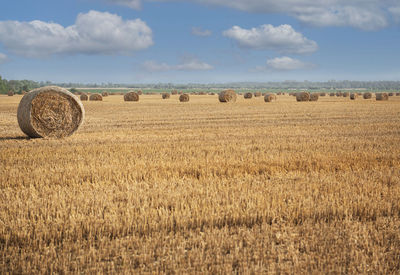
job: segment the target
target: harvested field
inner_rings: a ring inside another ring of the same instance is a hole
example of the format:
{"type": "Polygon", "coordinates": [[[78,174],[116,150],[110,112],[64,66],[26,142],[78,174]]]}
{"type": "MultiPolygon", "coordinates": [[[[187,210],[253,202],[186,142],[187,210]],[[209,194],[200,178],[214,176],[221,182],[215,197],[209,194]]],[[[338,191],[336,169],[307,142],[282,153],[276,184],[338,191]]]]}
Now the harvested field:
{"type": "Polygon", "coordinates": [[[135,106],[125,104],[121,96],[104,97],[103,102],[83,101],[86,113],[85,124],[73,135],[64,139],[27,139],[17,125],[16,110],[22,95],[0,95],[0,197],[1,273],[23,274],[40,273],[128,273],[269,274],[399,274],[400,268],[400,97],[391,97],[389,101],[363,100],[352,101],[343,97],[322,97],[316,102],[298,102],[292,97],[281,96],[274,104],[265,104],[263,100],[247,100],[240,96],[232,104],[221,104],[215,96],[201,95],[190,98],[190,104],[181,104],[178,99],[162,100],[160,94],[142,96],[135,106]]]}

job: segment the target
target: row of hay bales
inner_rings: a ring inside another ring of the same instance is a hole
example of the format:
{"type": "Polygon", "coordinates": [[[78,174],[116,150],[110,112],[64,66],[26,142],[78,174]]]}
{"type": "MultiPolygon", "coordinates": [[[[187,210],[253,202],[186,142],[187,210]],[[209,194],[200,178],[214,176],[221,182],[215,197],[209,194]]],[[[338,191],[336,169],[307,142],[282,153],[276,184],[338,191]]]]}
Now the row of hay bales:
{"type": "MultiPolygon", "coordinates": [[[[320,95],[321,96],[326,96],[326,94],[324,93],[316,93],[302,92],[299,92],[295,93],[291,93],[288,95],[295,96],[297,101],[317,101],[320,95]]],[[[356,100],[360,95],[364,99],[370,99],[373,97],[373,93],[369,92],[359,93],[339,92],[335,92],[337,93],[330,93],[330,96],[344,97],[348,97],[352,100],[356,100]]],[[[375,93],[375,97],[377,101],[381,101],[388,100],[390,95],[391,96],[400,96],[400,93],[375,93]]]]}

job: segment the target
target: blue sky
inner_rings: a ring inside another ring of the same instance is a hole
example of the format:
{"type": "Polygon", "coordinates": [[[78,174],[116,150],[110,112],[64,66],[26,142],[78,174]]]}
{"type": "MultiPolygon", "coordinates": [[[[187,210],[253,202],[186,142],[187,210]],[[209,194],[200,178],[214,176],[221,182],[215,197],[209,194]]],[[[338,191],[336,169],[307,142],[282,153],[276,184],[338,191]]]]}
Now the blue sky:
{"type": "Polygon", "coordinates": [[[0,18],[0,75],[7,79],[29,79],[38,81],[100,83],[112,82],[117,83],[220,83],[238,81],[262,81],[307,80],[311,81],[342,80],[400,80],[400,2],[396,0],[206,0],[173,1],[167,0],[45,0],[19,0],[3,3],[0,18]]]}

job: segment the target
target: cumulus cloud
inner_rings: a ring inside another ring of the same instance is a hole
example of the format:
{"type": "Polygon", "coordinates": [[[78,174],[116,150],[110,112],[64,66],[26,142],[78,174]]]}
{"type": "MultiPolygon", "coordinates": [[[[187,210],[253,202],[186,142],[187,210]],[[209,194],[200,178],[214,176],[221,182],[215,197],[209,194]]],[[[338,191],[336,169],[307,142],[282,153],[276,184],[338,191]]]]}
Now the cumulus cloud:
{"type": "Polygon", "coordinates": [[[276,71],[289,71],[305,69],[310,69],[314,67],[315,67],[315,65],[298,60],[287,56],[282,56],[284,57],[277,57],[266,61],[266,65],[262,66],[258,66],[251,70],[253,72],[276,71]]]}
{"type": "Polygon", "coordinates": [[[180,63],[176,65],[170,65],[166,63],[159,63],[155,61],[146,61],[142,66],[145,70],[151,72],[176,71],[204,71],[213,69],[213,66],[204,62],[201,61],[196,58],[184,58],[181,63],[180,63]]]}
{"type": "Polygon", "coordinates": [[[0,64],[4,63],[5,61],[6,63],[7,57],[5,54],[1,53],[0,54],[0,64]]]}
{"type": "Polygon", "coordinates": [[[256,28],[244,29],[238,26],[235,26],[230,29],[223,32],[223,35],[236,41],[239,46],[243,48],[247,48],[263,50],[273,50],[282,53],[307,54],[317,51],[318,47],[317,43],[304,37],[301,33],[297,32],[289,25],[282,25],[275,27],[268,24],[256,28]]]}
{"type": "Polygon", "coordinates": [[[209,30],[203,30],[202,28],[198,27],[192,27],[192,32],[191,32],[193,35],[207,37],[205,36],[209,36],[213,33],[209,30]]]}
{"type": "MultiPolygon", "coordinates": [[[[282,13],[293,17],[304,23],[319,26],[350,26],[365,30],[375,30],[388,26],[388,21],[387,14],[392,7],[396,0],[278,0],[190,0],[182,1],[180,2],[193,2],[201,4],[223,6],[248,12],[261,13],[282,13]]],[[[124,3],[129,6],[130,5],[134,8],[140,5],[140,0],[108,0],[108,1],[124,3]]],[[[151,2],[171,2],[177,0],[143,0],[151,2]]]]}
{"type": "Polygon", "coordinates": [[[400,21],[400,5],[398,6],[394,6],[389,8],[389,11],[392,15],[396,21],[400,21]]]}
{"type": "Polygon", "coordinates": [[[41,57],[56,54],[128,54],[132,52],[145,49],[153,45],[152,30],[148,27],[146,23],[139,19],[133,20],[123,20],[120,16],[106,12],[90,11],[87,13],[82,13],[78,15],[74,25],[64,27],[56,23],[45,22],[37,20],[29,22],[9,21],[0,21],[0,41],[9,51],[19,55],[31,57],[41,57]]]}

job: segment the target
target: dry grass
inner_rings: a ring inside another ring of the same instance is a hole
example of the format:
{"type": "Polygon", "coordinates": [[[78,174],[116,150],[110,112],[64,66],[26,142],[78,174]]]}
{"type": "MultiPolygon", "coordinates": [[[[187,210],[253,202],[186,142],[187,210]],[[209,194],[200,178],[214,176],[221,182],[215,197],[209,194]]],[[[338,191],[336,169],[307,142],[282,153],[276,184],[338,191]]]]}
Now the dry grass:
{"type": "Polygon", "coordinates": [[[342,97],[325,97],[316,102],[298,103],[291,97],[281,96],[275,104],[266,104],[262,101],[249,101],[240,96],[235,104],[219,104],[215,97],[197,95],[188,106],[176,100],[161,101],[160,95],[143,96],[133,109],[119,97],[106,97],[101,105],[92,101],[85,102],[86,122],[78,132],[66,139],[25,139],[18,126],[15,112],[21,95],[10,97],[0,95],[0,197],[0,217],[1,273],[196,273],[225,274],[230,273],[317,274],[398,274],[400,269],[400,97],[395,97],[388,101],[350,101],[342,97]]]}

